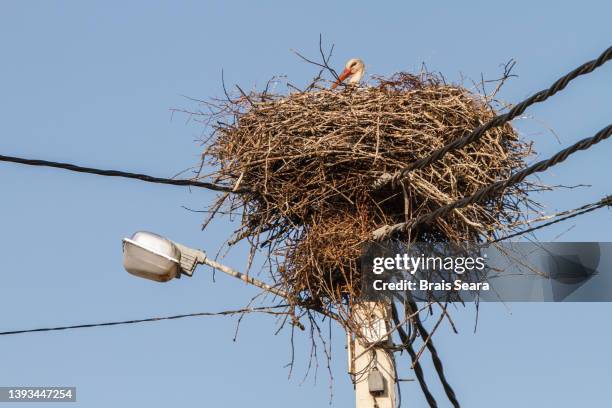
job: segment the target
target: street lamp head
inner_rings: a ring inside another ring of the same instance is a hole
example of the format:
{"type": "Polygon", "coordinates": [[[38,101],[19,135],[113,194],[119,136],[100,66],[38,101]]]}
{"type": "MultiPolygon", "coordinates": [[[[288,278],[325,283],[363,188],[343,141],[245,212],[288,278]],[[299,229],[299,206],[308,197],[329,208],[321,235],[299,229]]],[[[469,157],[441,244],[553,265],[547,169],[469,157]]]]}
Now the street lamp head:
{"type": "Polygon", "coordinates": [[[133,234],[131,238],[123,238],[123,264],[125,269],[130,273],[136,276],[160,282],[165,282],[180,276],[180,261],[181,255],[180,251],[172,241],[151,232],[140,231],[133,234]]]}
{"type": "Polygon", "coordinates": [[[199,250],[190,248],[153,233],[144,231],[140,231],[133,234],[131,238],[123,238],[123,244],[124,268],[130,273],[136,276],[160,282],[165,282],[175,278],[180,278],[182,273],[191,277],[196,267],[207,259],[205,253],[199,250]]]}

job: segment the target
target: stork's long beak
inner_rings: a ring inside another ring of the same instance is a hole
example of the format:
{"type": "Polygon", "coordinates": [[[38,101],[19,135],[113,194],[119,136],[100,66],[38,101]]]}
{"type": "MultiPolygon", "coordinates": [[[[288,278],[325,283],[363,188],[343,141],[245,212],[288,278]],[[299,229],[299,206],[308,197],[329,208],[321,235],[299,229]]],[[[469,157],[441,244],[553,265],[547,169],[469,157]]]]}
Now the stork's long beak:
{"type": "Polygon", "coordinates": [[[339,76],[336,82],[333,84],[332,85],[331,89],[334,89],[347,78],[351,75],[351,73],[350,69],[346,68],[345,68],[339,76]]]}

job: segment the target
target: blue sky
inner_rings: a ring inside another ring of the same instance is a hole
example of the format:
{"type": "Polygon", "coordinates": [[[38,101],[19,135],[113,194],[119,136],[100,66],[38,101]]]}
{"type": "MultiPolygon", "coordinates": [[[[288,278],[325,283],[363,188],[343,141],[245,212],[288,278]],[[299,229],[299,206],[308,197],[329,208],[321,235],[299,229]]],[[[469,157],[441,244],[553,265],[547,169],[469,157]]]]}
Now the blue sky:
{"type": "MultiPolygon", "coordinates": [[[[0,5],[0,154],[73,162],[84,165],[170,176],[198,162],[202,126],[170,114],[170,107],[195,107],[181,95],[204,98],[222,95],[220,72],[224,69],[226,81],[247,88],[263,85],[272,75],[285,74],[296,84],[305,84],[316,72],[293,55],[290,48],[315,56],[319,33],[336,45],[334,63],[339,69],[349,57],[363,57],[371,75],[418,69],[422,61],[454,82],[463,76],[495,78],[503,62],[515,57],[519,78],[510,80],[500,96],[516,103],[606,49],[612,38],[610,2],[515,1],[511,3],[475,2],[332,3],[328,2],[111,2],[3,1],[0,5]]],[[[215,196],[210,192],[0,163],[0,274],[0,331],[161,315],[240,308],[256,293],[252,288],[203,268],[192,277],[161,285],[129,276],[121,267],[121,238],[141,229],[154,231],[186,244],[214,252],[234,228],[224,219],[202,234],[200,216],[181,207],[204,208],[215,196]]],[[[275,319],[265,316],[249,316],[242,323],[235,343],[236,318],[210,317],[118,327],[0,337],[0,385],[76,385],[79,402],[70,406],[242,406],[246,405],[308,407],[329,405],[329,380],[323,364],[317,378],[302,379],[309,350],[306,335],[296,339],[297,366],[291,379],[287,379],[290,350],[288,331],[275,335],[275,319]]],[[[476,334],[473,330],[475,311],[470,307],[453,312],[460,335],[443,328],[436,340],[450,379],[464,407],[603,406],[612,374],[610,304],[529,304],[483,304],[476,334]]],[[[514,122],[543,158],[609,124],[612,65],[608,64],[543,104],[528,110],[529,117],[514,122]],[[552,127],[562,144],[549,131],[552,127]]],[[[550,210],[572,208],[612,193],[609,171],[612,142],[608,141],[587,152],[579,153],[541,178],[549,184],[591,184],[589,188],[549,192],[537,197],[550,210]]],[[[538,238],[572,241],[609,241],[612,235],[612,213],[605,209],[540,233],[538,238]]],[[[341,331],[333,330],[333,407],[354,404],[341,331]]],[[[418,385],[406,382],[401,389],[406,406],[425,406],[418,385]]],[[[245,248],[238,248],[223,261],[240,270],[246,265],[245,248]]],[[[443,394],[432,378],[432,387],[445,407],[443,394]]]]}

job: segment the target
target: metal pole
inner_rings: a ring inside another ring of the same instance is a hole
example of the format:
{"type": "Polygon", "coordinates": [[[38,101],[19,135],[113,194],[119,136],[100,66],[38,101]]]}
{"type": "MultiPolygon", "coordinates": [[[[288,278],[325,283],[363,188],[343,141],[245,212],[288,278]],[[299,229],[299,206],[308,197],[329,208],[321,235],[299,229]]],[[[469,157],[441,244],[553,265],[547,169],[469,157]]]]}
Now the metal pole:
{"type": "Polygon", "coordinates": [[[251,284],[267,291],[281,297],[287,298],[289,296],[285,292],[279,289],[273,287],[260,280],[239,272],[227,266],[217,262],[205,256],[201,259],[201,263],[208,265],[229,275],[239,279],[247,283],[251,284]]]}

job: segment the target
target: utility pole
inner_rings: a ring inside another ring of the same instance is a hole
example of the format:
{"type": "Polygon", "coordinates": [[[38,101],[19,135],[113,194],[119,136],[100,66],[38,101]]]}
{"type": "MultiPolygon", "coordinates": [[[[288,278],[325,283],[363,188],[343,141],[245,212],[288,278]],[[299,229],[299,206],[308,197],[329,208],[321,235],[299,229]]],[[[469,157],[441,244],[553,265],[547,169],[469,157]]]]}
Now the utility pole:
{"type": "Polygon", "coordinates": [[[392,344],[389,332],[390,326],[389,322],[390,312],[389,304],[383,302],[363,302],[354,306],[353,314],[360,333],[347,333],[349,368],[349,373],[352,378],[355,389],[355,408],[396,408],[396,384],[397,380],[395,363],[393,352],[387,347],[392,344]]]}

